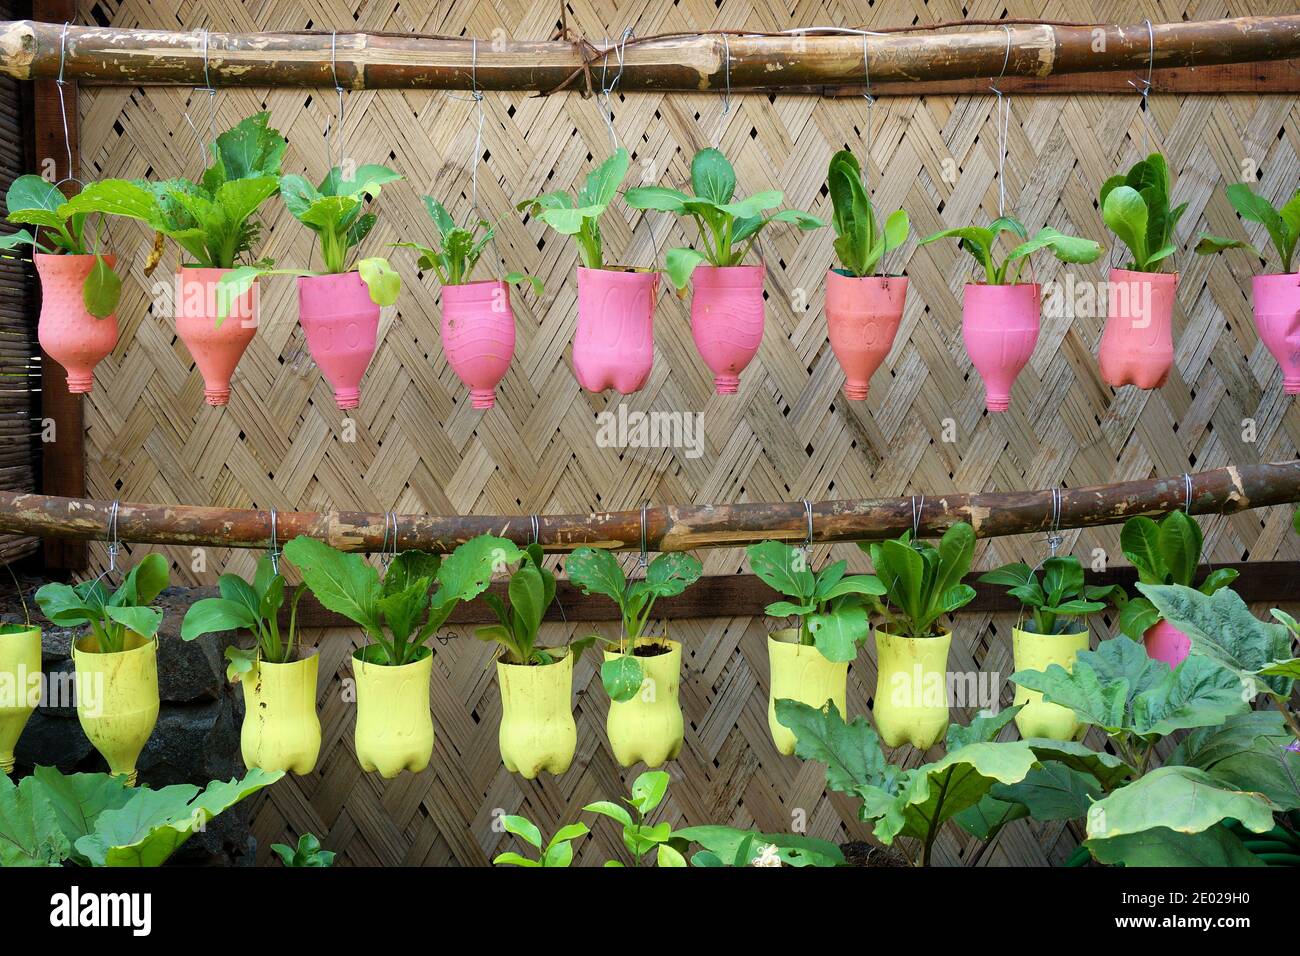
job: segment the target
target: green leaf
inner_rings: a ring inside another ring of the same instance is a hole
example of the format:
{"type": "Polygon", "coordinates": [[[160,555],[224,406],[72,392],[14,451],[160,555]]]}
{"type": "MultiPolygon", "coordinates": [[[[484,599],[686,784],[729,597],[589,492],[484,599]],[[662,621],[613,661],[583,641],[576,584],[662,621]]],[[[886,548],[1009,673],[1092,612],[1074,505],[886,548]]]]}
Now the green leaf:
{"type": "Polygon", "coordinates": [[[1146,203],[1139,192],[1127,185],[1122,185],[1111,190],[1102,203],[1102,213],[1104,222],[1131,251],[1136,271],[1145,271],[1148,264],[1147,234],[1149,218],[1149,211],[1146,203]]]}
{"type": "Polygon", "coordinates": [[[219,135],[214,145],[214,153],[219,159],[227,180],[260,177],[279,177],[280,166],[287,144],[279,132],[269,126],[270,112],[260,112],[243,120],[235,126],[219,135]]]}
{"type": "Polygon", "coordinates": [[[144,638],[150,638],[157,632],[163,617],[163,612],[157,608],[148,607],[128,606],[124,607],[110,606],[104,609],[109,618],[144,638]]]}
{"type": "Polygon", "coordinates": [[[26,778],[16,786],[6,774],[0,774],[0,867],[57,867],[70,855],[71,846],[44,790],[34,778],[26,778]]]}
{"type": "Polygon", "coordinates": [[[1153,583],[1191,585],[1194,579],[1202,548],[1202,535],[1196,521],[1181,511],[1169,513],[1160,523],[1157,538],[1163,564],[1172,579],[1153,583]]]}
{"type": "Polygon", "coordinates": [[[648,771],[639,775],[632,784],[630,802],[643,816],[648,814],[659,805],[665,795],[670,778],[665,771],[648,771]]]}
{"type": "MultiPolygon", "coordinates": [[[[747,841],[751,844],[744,860],[735,865],[750,865],[763,845],[774,846],[783,864],[798,867],[810,866],[829,867],[845,865],[844,856],[838,845],[829,841],[799,835],[783,834],[770,834],[718,825],[705,825],[676,830],[673,837],[704,847],[719,860],[718,865],[723,865],[721,860],[734,861],[747,841]]],[[[698,854],[691,859],[698,866],[698,854]]]]}
{"type": "Polygon", "coordinates": [[[626,591],[626,582],[622,569],[613,554],[606,550],[583,546],[574,550],[565,561],[565,569],[571,582],[580,587],[584,594],[599,594],[610,598],[622,609],[626,591]]]}
{"type": "Polygon", "coordinates": [[[632,655],[618,655],[603,662],[601,666],[601,674],[602,684],[612,700],[619,702],[631,701],[638,693],[644,680],[644,670],[640,661],[632,655]]]}
{"type": "Polygon", "coordinates": [[[678,213],[682,212],[689,197],[676,189],[650,186],[652,187],[638,187],[627,190],[624,195],[625,202],[633,208],[678,213]]]}
{"type": "Polygon", "coordinates": [[[116,309],[120,299],[121,287],[121,280],[113,269],[101,255],[96,255],[94,263],[85,281],[83,288],[83,301],[87,311],[92,315],[101,319],[111,316],[116,309]]]}
{"type": "Polygon", "coordinates": [[[678,290],[686,289],[694,269],[699,265],[707,261],[707,257],[694,249],[686,248],[674,248],[669,250],[665,258],[665,268],[670,279],[678,290]]]}
{"type": "Polygon", "coordinates": [[[361,259],[358,263],[358,273],[367,286],[371,300],[382,307],[393,305],[399,296],[401,286],[400,277],[388,262],[382,258],[373,257],[361,259]]]}
{"type": "Polygon", "coordinates": [[[1288,245],[1288,228],[1282,217],[1267,200],[1253,192],[1247,184],[1236,183],[1227,187],[1226,192],[1229,201],[1240,215],[1245,219],[1263,224],[1279,254],[1279,260],[1286,259],[1285,252],[1288,245]]]}
{"type": "Polygon", "coordinates": [[[514,815],[505,815],[501,817],[502,829],[519,837],[537,849],[542,849],[542,837],[538,827],[522,816],[514,815]]]}
{"type": "Polygon", "coordinates": [[[865,785],[885,786],[895,773],[885,758],[877,733],[862,716],[855,717],[852,722],[845,723],[834,703],[829,700],[820,708],[789,699],[778,699],[774,705],[778,721],[792,731],[796,738],[796,755],[805,760],[817,760],[827,765],[827,786],[833,790],[850,793],[865,785]]]}
{"type": "Polygon", "coordinates": [[[1133,834],[1084,843],[1097,861],[1107,865],[1123,865],[1129,867],[1221,867],[1262,866],[1267,865],[1244,847],[1243,843],[1225,827],[1220,825],[1195,834],[1180,833],[1165,827],[1158,827],[1133,834]]]}
{"type": "Polygon", "coordinates": [[[691,168],[692,187],[696,195],[704,198],[718,205],[730,203],[735,193],[736,179],[734,169],[722,153],[714,148],[706,148],[697,152],[692,161],[691,168]]]}
{"type": "Polygon", "coordinates": [[[1230,717],[1220,726],[1195,730],[1186,736],[1167,760],[1166,764],[1186,766],[1205,771],[1231,789],[1262,794],[1276,806],[1284,810],[1300,809],[1300,754],[1288,748],[1296,740],[1277,711],[1252,711],[1230,717]]]}
{"type": "Polygon", "coordinates": [[[1159,539],[1159,528],[1153,520],[1144,516],[1137,516],[1126,521],[1121,530],[1121,551],[1137,570],[1140,580],[1146,583],[1160,584],[1164,583],[1167,570],[1162,557],[1159,539]]]}
{"type": "Polygon", "coordinates": [[[103,812],[123,806],[132,798],[134,791],[126,786],[124,777],[101,773],[80,773],[64,775],[52,767],[36,766],[33,773],[33,784],[38,785],[69,844],[68,854],[84,865],[89,862],[72,848],[76,841],[94,831],[96,821],[103,812]]]}
{"type": "Polygon", "coordinates": [[[29,174],[20,176],[14,179],[6,194],[6,208],[12,222],[15,213],[33,210],[54,213],[57,224],[60,228],[68,216],[57,214],[66,199],[60,190],[42,176],[29,174]]]}
{"type": "Polygon", "coordinates": [[[284,555],[301,573],[305,584],[323,606],[372,631],[379,631],[378,605],[380,586],[378,571],[356,553],[344,554],[313,538],[298,535],[284,546],[284,555]]]}
{"type": "Polygon", "coordinates": [[[753,573],[770,587],[782,594],[799,599],[802,604],[814,595],[816,581],[800,550],[784,543],[775,541],[766,541],[759,544],[749,546],[746,550],[753,573]]]}
{"type": "Polygon", "coordinates": [[[623,807],[609,801],[599,801],[583,806],[583,811],[596,813],[615,820],[626,827],[630,827],[633,822],[630,813],[623,807]]]}
{"type": "Polygon", "coordinates": [[[1216,236],[1206,233],[1201,233],[1197,238],[1194,250],[1198,255],[1207,255],[1219,253],[1231,249],[1246,249],[1258,258],[1264,258],[1248,241],[1231,239],[1216,236]]]}
{"type": "Polygon", "coordinates": [[[1235,819],[1252,832],[1261,833],[1272,830],[1274,807],[1263,794],[1234,791],[1202,770],[1180,766],[1165,766],[1153,770],[1095,803],[1088,814],[1087,831],[1090,847],[1097,841],[1140,833],[1160,826],[1182,833],[1199,833],[1228,819],[1235,819]]]}
{"type": "Polygon", "coordinates": [[[818,650],[828,661],[851,661],[856,657],[858,644],[865,640],[869,632],[870,625],[866,609],[860,606],[839,607],[831,613],[815,614],[808,617],[808,626],[818,650]]]}
{"type": "Polygon", "coordinates": [[[1030,771],[1021,782],[1009,785],[997,784],[990,791],[990,798],[1021,804],[1036,821],[1080,819],[1086,817],[1093,802],[1102,797],[1104,791],[1095,777],[1085,772],[1073,769],[1055,761],[1048,761],[1040,767],[1030,771]]]}
{"type": "Polygon", "coordinates": [[[946,734],[945,747],[951,752],[969,744],[991,742],[1014,718],[1021,709],[1020,705],[1003,709],[992,715],[978,714],[970,721],[969,725],[950,724],[946,734]]]}
{"type": "Polygon", "coordinates": [[[208,633],[255,628],[260,620],[244,604],[223,598],[206,598],[195,602],[187,611],[182,622],[181,637],[188,642],[208,633]]]}

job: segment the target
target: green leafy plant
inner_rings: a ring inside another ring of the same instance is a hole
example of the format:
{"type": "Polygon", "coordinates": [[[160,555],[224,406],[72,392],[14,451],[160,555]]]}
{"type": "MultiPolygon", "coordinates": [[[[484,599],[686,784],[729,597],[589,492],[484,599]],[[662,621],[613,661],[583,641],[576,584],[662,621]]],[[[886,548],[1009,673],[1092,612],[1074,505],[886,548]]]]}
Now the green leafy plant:
{"type": "MultiPolygon", "coordinates": [[[[672,844],[676,837],[669,823],[663,822],[653,826],[647,824],[646,819],[665,797],[670,777],[665,771],[648,771],[638,776],[632,785],[630,797],[622,800],[631,810],[610,801],[599,801],[584,806],[584,811],[593,812],[614,820],[622,827],[622,835],[625,846],[634,859],[636,866],[641,866],[645,858],[651,851],[655,852],[656,865],[660,867],[684,867],[688,865],[685,857],[680,849],[672,844]]],[[[608,867],[622,867],[622,863],[610,859],[604,865],[608,867]]]]}
{"type": "MultiPolygon", "coordinates": [[[[438,246],[431,247],[412,242],[393,243],[395,247],[411,249],[417,253],[417,267],[422,271],[433,271],[442,286],[469,284],[474,269],[495,233],[495,226],[482,219],[465,227],[459,226],[441,203],[426,195],[423,202],[437,234],[438,246]],[[487,230],[479,237],[479,230],[487,230]]],[[[542,281],[515,270],[507,274],[505,281],[513,285],[526,280],[531,286],[535,295],[541,295],[544,290],[542,281]]]]}
{"type": "Polygon", "coordinates": [[[693,867],[739,867],[758,866],[831,867],[847,865],[839,845],[825,840],[793,834],[771,834],[719,825],[703,825],[675,831],[674,838],[702,846],[689,858],[693,867]]]}
{"type": "Polygon", "coordinates": [[[145,786],[127,787],[124,778],[102,773],[62,774],[54,768],[37,766],[32,775],[16,783],[0,774],[0,867],[60,866],[67,860],[82,866],[111,867],[159,867],[195,833],[204,830],[211,820],[241,800],[282,778],[283,771],[250,770],[242,779],[210,782],[204,790],[186,783],[153,790],[145,786]]]}
{"type": "Polygon", "coordinates": [[[539,851],[538,859],[531,859],[513,851],[503,852],[493,859],[493,865],[512,865],[532,868],[541,867],[570,867],[574,854],[572,842],[590,832],[588,827],[581,822],[562,826],[544,847],[538,827],[522,815],[506,815],[501,818],[502,825],[506,831],[515,835],[539,851]]]}
{"type": "Polygon", "coordinates": [[[647,656],[668,651],[664,643],[639,645],[657,598],[678,595],[700,578],[703,569],[698,559],[683,553],[663,553],[649,563],[644,580],[627,581],[617,559],[607,550],[582,547],[570,554],[565,565],[570,581],[582,588],[584,594],[601,594],[613,600],[619,607],[622,619],[621,638],[615,643],[619,656],[604,662],[601,668],[602,682],[611,699],[624,703],[637,695],[644,679],[644,669],[637,655],[647,656]]]}
{"type": "Polygon", "coordinates": [[[1046,249],[1062,262],[1081,264],[1094,262],[1101,256],[1102,248],[1098,242],[1064,234],[1054,228],[1044,226],[1030,240],[1026,227],[1016,219],[1004,216],[994,220],[988,228],[962,227],[937,232],[921,240],[920,246],[945,238],[957,238],[961,247],[971,255],[984,271],[984,285],[1013,285],[1018,283],[1023,266],[1031,254],[1046,249]],[[996,259],[998,241],[1007,232],[1020,241],[999,265],[996,259]]]}
{"type": "Polygon", "coordinates": [[[34,233],[24,229],[0,236],[0,253],[25,246],[44,254],[94,255],[95,261],[83,284],[82,296],[86,310],[98,318],[106,318],[114,312],[120,299],[121,280],[99,249],[98,229],[91,231],[88,226],[89,214],[71,207],[57,187],[38,175],[24,175],[15,179],[6,193],[7,222],[35,227],[34,233]],[[46,229],[45,241],[40,240],[40,229],[46,229]]]}
{"type": "Polygon", "coordinates": [[[1126,174],[1112,177],[1101,186],[1100,197],[1103,221],[1128,248],[1133,258],[1125,268],[1137,272],[1160,272],[1164,262],[1177,251],[1173,239],[1177,223],[1187,209],[1187,202],[1170,208],[1171,182],[1165,158],[1159,153],[1154,153],[1134,164],[1126,174]]]}
{"type": "MultiPolygon", "coordinates": [[[[1145,516],[1130,518],[1121,530],[1121,551],[1137,571],[1140,584],[1159,585],[1177,584],[1192,586],[1202,551],[1203,537],[1196,520],[1179,510],[1169,514],[1158,523],[1145,516]]],[[[1129,598],[1121,588],[1115,588],[1113,596],[1120,609],[1119,624],[1122,633],[1139,642],[1146,631],[1160,620],[1160,614],[1146,596],[1129,598]]],[[[1235,569],[1218,569],[1210,573],[1199,587],[1203,593],[1210,594],[1231,584],[1239,575],[1235,569]]]]}
{"type": "Polygon", "coordinates": [[[825,226],[821,220],[809,214],[794,210],[784,210],[768,215],[767,211],[781,205],[784,193],[775,190],[758,193],[744,200],[734,201],[736,182],[735,170],[719,150],[705,147],[696,154],[691,163],[691,180],[694,197],[668,187],[635,187],[625,192],[625,201],[634,208],[670,212],[688,216],[696,223],[703,249],[675,248],[667,253],[665,265],[670,279],[679,291],[684,291],[696,266],[705,263],[722,267],[740,265],[763,229],[772,222],[790,223],[805,231],[825,226]]]}
{"type": "Polygon", "coordinates": [[[285,867],[305,867],[318,868],[331,867],[335,858],[335,852],[323,850],[319,840],[314,834],[304,833],[299,839],[295,847],[277,843],[271,845],[271,849],[281,860],[285,867]]]}
{"type": "Polygon", "coordinates": [[[807,567],[805,555],[801,550],[781,542],[768,541],[748,547],[747,552],[752,570],[766,585],[791,599],[772,603],[766,607],[765,613],[774,618],[795,616],[798,620],[799,644],[816,646],[822,655],[832,661],[852,661],[856,656],[858,647],[869,635],[869,612],[879,607],[874,597],[887,593],[884,584],[872,575],[846,575],[847,561],[836,561],[816,573],[807,567]]]}
{"type": "MultiPolygon", "coordinates": [[[[94,212],[139,220],[160,235],[176,241],[193,260],[187,265],[230,270],[243,263],[251,263],[262,230],[255,217],[260,206],[280,189],[280,167],[287,143],[277,130],[269,127],[269,113],[262,112],[247,118],[218,136],[212,148],[212,162],[196,182],[181,178],[159,182],[110,179],[91,184],[68,204],[76,212],[94,212]]],[[[145,269],[147,275],[158,262],[159,247],[145,269]]],[[[252,264],[269,265],[269,259],[252,264]]]]}
{"type": "Polygon", "coordinates": [[[894,540],[858,544],[870,555],[877,578],[885,588],[886,602],[878,609],[884,619],[887,631],[895,636],[916,638],[937,636],[943,629],[936,623],[943,615],[952,613],[969,603],[976,595],[975,589],[961,582],[971,565],[975,544],[974,530],[969,524],[959,523],[950,527],[943,535],[937,548],[919,540],[913,542],[909,532],[894,540]]]}
{"type": "Polygon", "coordinates": [[[834,154],[828,167],[827,184],[833,207],[833,226],[837,235],[834,247],[842,267],[842,274],[854,277],[872,276],[885,254],[906,242],[909,232],[909,219],[905,210],[898,209],[887,217],[883,231],[878,230],[874,209],[864,185],[859,160],[848,150],[842,150],[834,154]]]}
{"type": "MultiPolygon", "coordinates": [[[[1295,250],[1300,237],[1300,188],[1280,209],[1276,209],[1263,197],[1257,194],[1245,183],[1237,183],[1228,186],[1225,191],[1229,201],[1242,218],[1264,225],[1277,255],[1281,272],[1288,275],[1292,272],[1295,250]]],[[[1218,253],[1228,249],[1239,248],[1248,250],[1261,260],[1266,258],[1249,241],[1229,239],[1202,232],[1195,247],[1196,253],[1203,255],[1218,253]]]]}
{"type": "Polygon", "coordinates": [[[1007,586],[1009,594],[1020,601],[1023,609],[1031,612],[1034,633],[1046,635],[1078,633],[1086,627],[1082,619],[1087,615],[1104,609],[1115,589],[1110,586],[1086,586],[1083,567],[1077,558],[1070,556],[1053,556],[1042,561],[1042,581],[1036,570],[1023,563],[1010,563],[980,576],[979,582],[1007,586]]]}
{"type": "Polygon", "coordinates": [[[599,219],[615,196],[629,168],[630,156],[625,148],[619,147],[615,152],[588,175],[582,187],[575,196],[564,190],[549,192],[517,203],[516,209],[542,221],[561,234],[574,237],[583,267],[591,269],[605,269],[599,219]]]}
{"type": "Polygon", "coordinates": [[[443,625],[458,602],[471,600],[487,589],[495,562],[515,549],[513,543],[488,535],[482,535],[462,544],[445,558],[419,551],[407,551],[395,556],[381,580],[379,571],[359,554],[340,552],[310,537],[298,536],[284,546],[284,554],[301,572],[304,582],[324,607],[357,623],[373,643],[357,653],[365,663],[400,666],[427,656],[426,641],[443,625]]]}
{"type": "MultiPolygon", "coordinates": [[[[519,665],[547,665],[563,658],[566,650],[539,647],[536,642],[545,612],[554,599],[556,584],[554,574],[543,565],[543,553],[540,545],[532,544],[523,549],[502,539],[493,539],[499,543],[493,562],[498,567],[518,563],[518,568],[510,575],[505,602],[493,594],[486,594],[483,598],[498,619],[497,624],[475,628],[475,635],[479,640],[499,643],[505,649],[505,663],[519,665]]],[[[567,649],[575,658],[595,642],[594,636],[571,642],[567,649]]]]}
{"type": "Polygon", "coordinates": [[[146,639],[156,635],[164,612],[151,604],[169,583],[169,565],[161,554],[153,553],[146,556],[126,573],[120,586],[110,594],[102,579],[98,578],[72,585],[51,583],[42,586],[36,593],[36,601],[51,624],[64,627],[88,625],[95,644],[93,650],[102,654],[124,651],[127,634],[134,633],[146,639]]]}
{"type": "Polygon", "coordinates": [[[250,582],[235,574],[222,574],[218,581],[219,597],[199,599],[188,609],[182,622],[181,637],[188,642],[208,633],[235,630],[250,631],[255,639],[255,647],[248,649],[231,646],[226,648],[228,679],[233,680],[252,669],[257,658],[277,665],[294,661],[298,602],[305,590],[301,587],[296,588],[290,600],[290,618],[287,632],[282,635],[279,626],[279,613],[286,600],[287,580],[275,570],[268,556],[258,559],[254,579],[250,582]]]}

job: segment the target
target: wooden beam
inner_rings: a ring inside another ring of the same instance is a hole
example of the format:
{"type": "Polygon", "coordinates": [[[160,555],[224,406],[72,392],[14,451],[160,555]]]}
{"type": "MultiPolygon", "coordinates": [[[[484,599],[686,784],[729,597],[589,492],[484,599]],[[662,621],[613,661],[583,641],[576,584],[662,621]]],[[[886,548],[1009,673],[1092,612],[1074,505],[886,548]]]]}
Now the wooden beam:
{"type": "MultiPolygon", "coordinates": [[[[430,89],[551,90],[574,83],[575,77],[617,55],[586,42],[498,40],[382,33],[210,33],[69,26],[65,33],[62,18],[56,22],[0,21],[0,71],[20,79],[51,78],[63,67],[67,78],[105,85],[270,86],[430,89]]],[[[998,76],[1044,78],[1054,75],[1146,70],[1151,61],[1158,69],[1300,58],[1300,15],[1276,15],[1149,25],[1038,25],[990,26],[963,32],[897,33],[866,38],[871,77],[879,84],[965,80],[998,76]]],[[[720,31],[636,38],[624,45],[620,90],[737,91],[817,90],[854,84],[863,78],[863,38],[853,35],[788,35],[720,31]]]]}
{"type": "MultiPolygon", "coordinates": [[[[1190,475],[1059,490],[929,494],[912,497],[850,500],[804,503],[750,503],[653,506],[641,511],[539,516],[401,515],[345,511],[276,513],[277,538],[280,544],[298,535],[312,536],[346,552],[384,551],[392,519],[397,523],[397,550],[418,549],[444,553],[481,534],[491,533],[525,545],[536,536],[545,550],[562,553],[584,545],[620,550],[639,550],[643,537],[647,550],[657,552],[741,546],[770,539],[798,542],[809,536],[819,542],[882,540],[916,528],[923,537],[935,537],[954,524],[968,522],[981,537],[1048,531],[1056,513],[1062,529],[1118,524],[1137,514],[1158,515],[1185,508],[1194,514],[1234,513],[1249,509],[1300,501],[1300,459],[1289,462],[1223,468],[1190,475]]],[[[116,536],[123,542],[265,549],[272,544],[270,511],[188,506],[120,503],[116,507],[116,536]]],[[[0,491],[0,530],[87,540],[108,538],[115,503],[0,491]]]]}

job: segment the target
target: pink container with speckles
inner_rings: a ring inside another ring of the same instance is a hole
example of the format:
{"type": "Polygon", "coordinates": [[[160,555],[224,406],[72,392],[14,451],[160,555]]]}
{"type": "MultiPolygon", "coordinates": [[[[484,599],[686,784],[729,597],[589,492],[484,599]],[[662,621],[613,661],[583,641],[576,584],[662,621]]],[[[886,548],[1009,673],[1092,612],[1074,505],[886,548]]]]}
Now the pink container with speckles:
{"type": "MultiPolygon", "coordinates": [[[[43,350],[66,370],[68,391],[75,394],[92,392],[93,388],[93,367],[113,351],[119,332],[115,314],[100,320],[89,313],[84,307],[83,286],[97,258],[93,255],[54,255],[35,253],[34,260],[41,281],[42,303],[38,324],[38,339],[43,350]]],[[[115,257],[105,255],[104,259],[111,268],[115,265],[115,257]]]]}
{"type": "Polygon", "coordinates": [[[360,399],[359,385],[375,351],[381,309],[370,297],[369,289],[356,271],[343,274],[302,277],[298,279],[300,319],[311,355],[334,390],[337,407],[341,409],[358,408],[360,399]]]}
{"type": "Polygon", "coordinates": [[[757,353],[763,334],[765,304],[763,297],[765,266],[697,266],[692,274],[692,334],[701,356],[714,374],[716,394],[734,394],[738,391],[739,375],[757,353]]]}
{"type": "Polygon", "coordinates": [[[478,409],[493,408],[495,403],[495,388],[505,375],[512,359],[516,333],[507,284],[502,279],[443,286],[441,332],[445,355],[454,372],[470,389],[472,407],[478,409]]]}
{"type": "Polygon", "coordinates": [[[1283,274],[1260,275],[1252,277],[1252,287],[1255,325],[1261,340],[1277,360],[1283,371],[1285,393],[1291,395],[1300,394],[1300,274],[1283,274]]]}
{"type": "Polygon", "coordinates": [[[967,351],[986,388],[986,406],[989,412],[1003,412],[1009,408],[1012,384],[1032,355],[1040,330],[1040,286],[1035,284],[993,285],[967,284],[964,291],[962,332],[967,351]]]}

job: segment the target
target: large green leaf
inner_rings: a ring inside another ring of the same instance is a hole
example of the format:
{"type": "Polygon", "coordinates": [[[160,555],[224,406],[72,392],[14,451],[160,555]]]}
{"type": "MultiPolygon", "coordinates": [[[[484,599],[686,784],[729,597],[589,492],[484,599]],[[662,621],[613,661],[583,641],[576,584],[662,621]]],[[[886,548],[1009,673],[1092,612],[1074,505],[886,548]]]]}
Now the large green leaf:
{"type": "Polygon", "coordinates": [[[71,853],[71,845],[44,790],[34,778],[26,778],[17,785],[10,780],[7,774],[0,774],[0,867],[44,867],[59,866],[71,853]]]}
{"type": "Polygon", "coordinates": [[[250,116],[218,136],[214,145],[214,152],[219,161],[227,180],[260,177],[279,177],[281,163],[287,144],[279,132],[269,126],[270,114],[264,111],[250,116]]]}
{"type": "Polygon", "coordinates": [[[1139,271],[1144,271],[1148,261],[1147,237],[1149,220],[1149,211],[1143,195],[1126,184],[1112,189],[1102,203],[1102,213],[1104,222],[1129,249],[1133,257],[1133,266],[1139,271]]]}
{"type": "Polygon", "coordinates": [[[645,580],[635,587],[655,597],[674,596],[680,594],[689,586],[699,579],[703,571],[701,563],[691,555],[680,552],[672,552],[659,555],[648,564],[645,580]]]}
{"type": "Polygon", "coordinates": [[[1050,761],[1031,771],[1020,783],[995,785],[990,791],[990,796],[997,800],[1022,804],[1035,821],[1078,819],[1086,817],[1092,802],[1102,796],[1103,790],[1099,782],[1091,774],[1073,769],[1054,761],[1050,761]]]}
{"type": "Polygon", "coordinates": [[[1009,724],[1021,710],[1021,706],[1014,706],[1003,709],[992,715],[980,713],[973,718],[968,725],[950,724],[946,732],[945,745],[947,750],[952,751],[973,743],[991,742],[1009,724]]]}
{"type": "Polygon", "coordinates": [[[757,577],[770,587],[782,594],[799,599],[804,602],[814,594],[816,579],[799,549],[778,541],[766,541],[746,548],[751,568],[757,577]]]}
{"type": "Polygon", "coordinates": [[[692,161],[691,168],[692,187],[696,195],[718,205],[730,203],[734,195],[736,184],[736,177],[733,167],[721,152],[714,148],[706,148],[697,152],[692,161]]]}
{"type": "Polygon", "coordinates": [[[1290,749],[1295,740],[1279,712],[1271,711],[1250,711],[1231,717],[1220,726],[1195,730],[1182,740],[1167,761],[1167,765],[1181,765],[1203,770],[1232,789],[1261,793],[1283,810],[1300,809],[1300,754],[1290,749]]]}
{"type": "Polygon", "coordinates": [[[620,565],[612,553],[604,549],[598,549],[584,546],[575,550],[565,561],[565,569],[571,582],[582,588],[584,594],[600,594],[609,598],[622,608],[626,593],[626,580],[620,565]]]}
{"type": "Polygon", "coordinates": [[[871,627],[867,611],[864,607],[854,605],[840,607],[828,613],[811,614],[808,618],[808,627],[818,651],[829,661],[840,662],[854,660],[857,654],[858,645],[866,639],[871,627]]]}
{"type": "Polygon", "coordinates": [[[1244,844],[1224,826],[1218,825],[1202,832],[1191,834],[1181,833],[1161,826],[1134,834],[1099,840],[1089,840],[1084,844],[1099,862],[1110,865],[1121,864],[1130,867],[1219,867],[1264,866],[1264,862],[1245,848],[1244,844]]]}
{"type": "Polygon", "coordinates": [[[305,584],[325,608],[344,616],[365,628],[379,631],[378,608],[377,604],[380,594],[379,572],[359,554],[340,552],[313,538],[298,535],[284,546],[284,555],[301,573],[305,584]]]}
{"type": "Polygon", "coordinates": [[[137,791],[127,787],[124,777],[101,773],[81,773],[65,775],[52,767],[36,766],[32,778],[41,788],[61,829],[69,842],[70,855],[80,863],[88,864],[88,860],[72,848],[78,840],[94,831],[96,821],[103,812],[119,808],[129,802],[137,791]]]}
{"type": "Polygon", "coordinates": [[[778,721],[792,731],[796,738],[796,755],[802,759],[819,761],[827,765],[827,786],[834,790],[851,793],[862,785],[875,785],[888,789],[900,774],[886,759],[877,734],[864,717],[858,716],[846,724],[833,702],[828,700],[821,708],[788,699],[778,699],[774,705],[778,721]]]}

